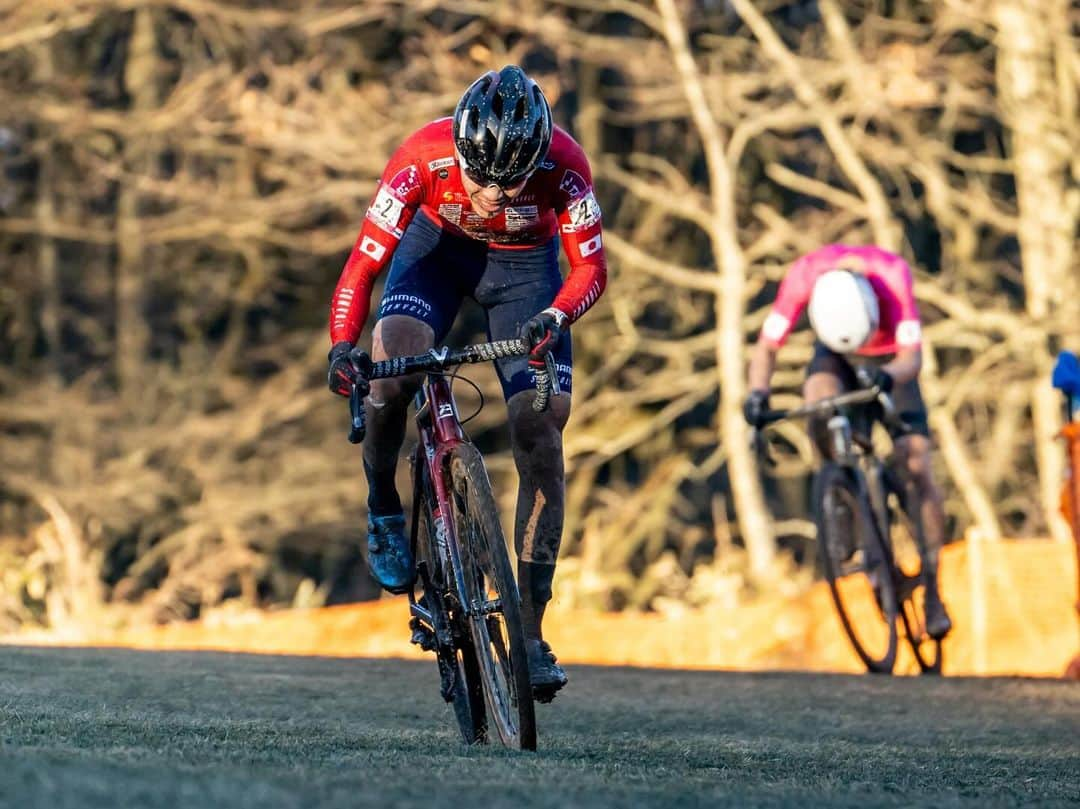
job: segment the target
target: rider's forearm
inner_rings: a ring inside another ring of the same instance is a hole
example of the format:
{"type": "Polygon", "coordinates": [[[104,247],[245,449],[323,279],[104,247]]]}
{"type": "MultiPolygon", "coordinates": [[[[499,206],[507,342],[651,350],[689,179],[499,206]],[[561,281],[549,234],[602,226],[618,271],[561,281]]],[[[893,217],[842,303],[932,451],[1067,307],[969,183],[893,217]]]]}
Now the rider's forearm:
{"type": "Polygon", "coordinates": [[[356,342],[370,311],[370,296],[374,281],[382,266],[355,248],[351,253],[341,274],[331,302],[329,323],[331,342],[336,343],[341,341],[356,342]]]}
{"type": "Polygon", "coordinates": [[[771,378],[775,368],[777,350],[763,339],[759,339],[753,350],[748,370],[748,386],[751,391],[756,390],[769,391],[771,378]]]}
{"type": "Polygon", "coordinates": [[[895,383],[902,384],[909,382],[917,377],[921,369],[922,362],[921,349],[917,348],[901,348],[894,358],[881,368],[891,375],[895,383]]]}
{"type": "Polygon", "coordinates": [[[565,313],[571,323],[579,319],[600,297],[606,288],[607,276],[606,263],[601,252],[599,260],[573,265],[559,293],[551,306],[565,313]]]}

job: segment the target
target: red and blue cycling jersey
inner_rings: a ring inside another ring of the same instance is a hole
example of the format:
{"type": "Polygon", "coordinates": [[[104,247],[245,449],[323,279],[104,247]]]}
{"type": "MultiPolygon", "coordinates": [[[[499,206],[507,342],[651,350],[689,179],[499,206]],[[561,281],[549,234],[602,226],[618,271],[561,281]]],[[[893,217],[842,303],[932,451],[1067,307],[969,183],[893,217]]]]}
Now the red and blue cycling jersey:
{"type": "Polygon", "coordinates": [[[899,256],[875,246],[854,246],[831,244],[814,251],[795,261],[781,283],[773,306],[761,330],[761,338],[774,347],[782,346],[809,302],[816,279],[832,269],[846,269],[863,275],[870,282],[879,303],[879,325],[875,332],[857,354],[867,356],[893,354],[902,348],[918,348],[921,343],[921,321],[914,294],[912,272],[906,261],[899,256]]]}
{"type": "Polygon", "coordinates": [[[473,211],[455,154],[450,117],[430,123],[405,140],[389,161],[332,298],[330,325],[331,342],[356,341],[369,313],[370,295],[374,280],[390,260],[409,223],[420,209],[446,232],[487,243],[494,248],[510,250],[533,247],[549,241],[559,232],[571,270],[550,305],[566,314],[570,323],[581,317],[598,299],[606,286],[606,268],[601,229],[601,213],[595,197],[590,167],[581,147],[563,130],[555,126],[549,153],[518,194],[494,217],[486,218],[473,211]]]}

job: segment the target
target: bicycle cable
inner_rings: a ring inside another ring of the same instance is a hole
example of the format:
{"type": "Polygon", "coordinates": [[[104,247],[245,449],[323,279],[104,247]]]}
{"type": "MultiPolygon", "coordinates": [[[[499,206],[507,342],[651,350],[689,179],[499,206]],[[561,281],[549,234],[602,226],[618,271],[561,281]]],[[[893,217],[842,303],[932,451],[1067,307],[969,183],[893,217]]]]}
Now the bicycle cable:
{"type": "Polygon", "coordinates": [[[485,403],[485,398],[481,389],[474,381],[459,373],[460,365],[455,367],[452,371],[443,372],[443,376],[450,378],[450,385],[451,395],[453,395],[453,387],[454,381],[459,379],[465,382],[475,390],[479,398],[479,403],[474,411],[466,418],[459,420],[462,426],[478,416],[484,407],[485,403]]]}

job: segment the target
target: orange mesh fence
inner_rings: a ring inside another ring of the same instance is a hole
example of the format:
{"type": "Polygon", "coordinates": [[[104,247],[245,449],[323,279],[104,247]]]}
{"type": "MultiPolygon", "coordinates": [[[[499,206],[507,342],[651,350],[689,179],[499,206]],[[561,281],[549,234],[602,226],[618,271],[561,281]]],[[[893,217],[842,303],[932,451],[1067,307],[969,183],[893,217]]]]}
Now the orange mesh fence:
{"type": "MultiPolygon", "coordinates": [[[[821,583],[796,599],[761,601],[731,609],[689,609],[664,613],[600,613],[562,609],[556,599],[545,621],[545,633],[563,662],[676,668],[787,669],[856,672],[863,670],[842,632],[826,586],[821,583]]],[[[1073,545],[1045,541],[959,542],[946,548],[941,561],[942,591],[956,625],[945,644],[944,673],[956,675],[1005,674],[1060,676],[1078,647],[1075,556],[1073,545]]],[[[407,608],[404,598],[389,598],[377,602],[313,610],[248,614],[145,630],[107,633],[81,638],[78,642],[159,649],[204,649],[285,654],[419,658],[425,655],[408,643],[407,608]]],[[[902,647],[897,671],[914,672],[917,668],[908,650],[902,647]]]]}

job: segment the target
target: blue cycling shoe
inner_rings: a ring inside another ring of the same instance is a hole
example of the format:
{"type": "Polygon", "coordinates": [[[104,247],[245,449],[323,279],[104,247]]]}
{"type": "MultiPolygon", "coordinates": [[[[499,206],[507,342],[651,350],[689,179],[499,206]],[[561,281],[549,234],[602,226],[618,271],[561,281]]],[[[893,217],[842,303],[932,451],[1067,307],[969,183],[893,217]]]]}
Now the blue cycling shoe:
{"type": "Polygon", "coordinates": [[[369,515],[368,526],[368,565],[373,578],[388,592],[399,594],[408,592],[412,587],[415,577],[415,566],[408,537],[405,532],[405,520],[402,513],[388,515],[369,515]]]}

